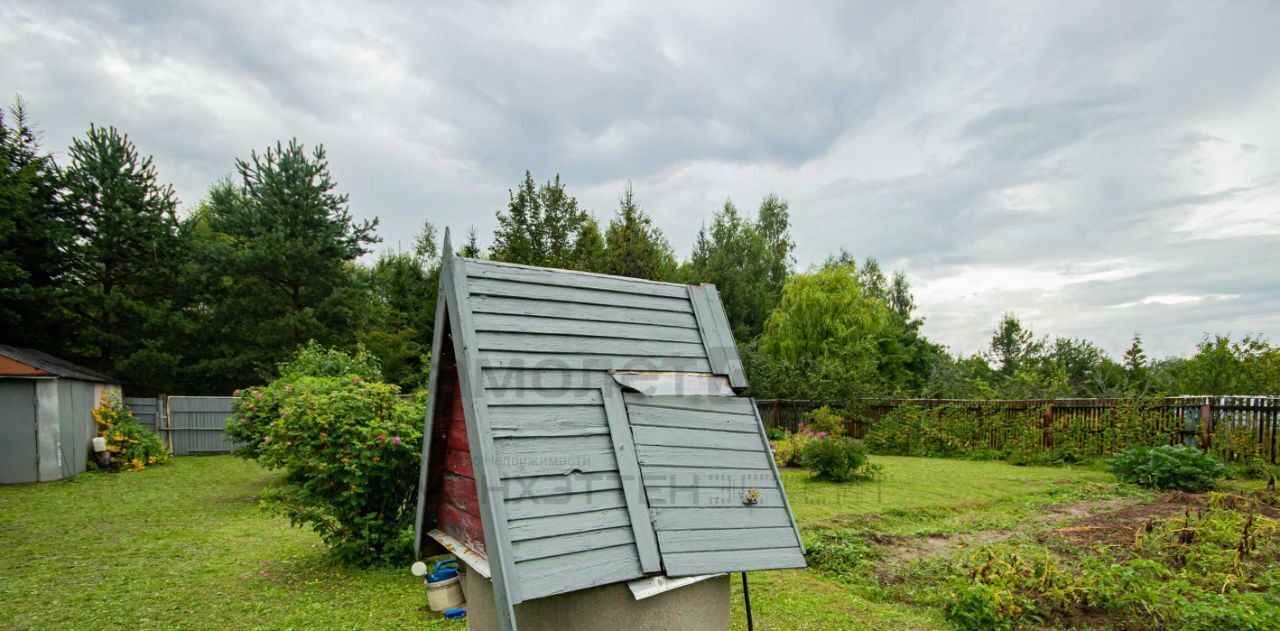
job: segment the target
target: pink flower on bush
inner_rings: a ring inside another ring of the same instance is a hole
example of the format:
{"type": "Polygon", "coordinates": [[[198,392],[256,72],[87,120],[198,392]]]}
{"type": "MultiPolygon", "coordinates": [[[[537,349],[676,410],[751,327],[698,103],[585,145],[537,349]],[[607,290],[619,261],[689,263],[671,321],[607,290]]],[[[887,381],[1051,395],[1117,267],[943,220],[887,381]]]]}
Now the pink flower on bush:
{"type": "Polygon", "coordinates": [[[401,439],[398,437],[394,437],[392,440],[393,444],[399,444],[401,443],[401,439]]]}
{"type": "Polygon", "coordinates": [[[240,389],[234,389],[233,392],[233,396],[237,396],[241,393],[240,389]]]}
{"type": "Polygon", "coordinates": [[[356,377],[351,380],[355,383],[361,383],[362,381],[362,379],[358,377],[356,377]]]}
{"type": "Polygon", "coordinates": [[[262,392],[257,392],[256,395],[259,400],[263,399],[263,395],[264,396],[262,392]]]}
{"type": "Polygon", "coordinates": [[[267,435],[263,437],[263,443],[270,442],[271,438],[269,435],[267,435]]]}
{"type": "Polygon", "coordinates": [[[286,393],[291,393],[293,390],[291,386],[286,386],[284,389],[286,393]]]}
{"type": "Polygon", "coordinates": [[[820,431],[816,434],[818,438],[825,438],[826,436],[826,432],[824,431],[820,431]]]}
{"type": "Polygon", "coordinates": [[[386,436],[384,433],[383,435],[379,435],[379,440],[381,440],[385,441],[387,437],[386,436]]]}

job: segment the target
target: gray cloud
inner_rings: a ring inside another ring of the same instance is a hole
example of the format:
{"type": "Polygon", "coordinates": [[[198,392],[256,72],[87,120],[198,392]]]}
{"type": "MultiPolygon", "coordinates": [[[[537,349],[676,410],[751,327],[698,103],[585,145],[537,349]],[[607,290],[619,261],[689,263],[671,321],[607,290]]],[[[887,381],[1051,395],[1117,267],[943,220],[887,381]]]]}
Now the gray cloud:
{"type": "Polygon", "coordinates": [[[607,217],[627,179],[681,252],[687,252],[699,225],[729,196],[746,208],[771,191],[790,198],[801,264],[810,264],[841,248],[905,269],[915,281],[930,335],[962,352],[978,350],[1003,311],[1020,312],[1042,333],[1091,337],[1116,354],[1138,330],[1156,354],[1187,352],[1204,331],[1274,333],[1280,324],[1280,131],[1272,124],[1280,95],[1280,8],[1266,4],[1070,3],[1029,5],[836,3],[801,10],[779,5],[450,4],[390,3],[351,9],[340,3],[117,2],[108,4],[0,3],[0,85],[27,98],[49,150],[60,151],[92,121],[126,130],[191,206],[247,153],[291,136],[326,145],[336,177],[358,216],[379,216],[387,248],[407,244],[423,220],[486,232],[526,167],[541,179],[560,173],[586,206],[607,217]]]}

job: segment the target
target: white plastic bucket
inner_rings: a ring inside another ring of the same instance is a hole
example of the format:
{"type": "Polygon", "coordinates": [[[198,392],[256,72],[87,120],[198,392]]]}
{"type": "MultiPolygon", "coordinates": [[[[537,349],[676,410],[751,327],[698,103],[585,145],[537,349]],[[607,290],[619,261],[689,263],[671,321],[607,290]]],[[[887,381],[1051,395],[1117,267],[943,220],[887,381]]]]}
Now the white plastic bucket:
{"type": "Polygon", "coordinates": [[[443,611],[457,607],[463,604],[464,600],[459,575],[452,578],[436,582],[427,582],[428,606],[433,611],[443,611]]]}

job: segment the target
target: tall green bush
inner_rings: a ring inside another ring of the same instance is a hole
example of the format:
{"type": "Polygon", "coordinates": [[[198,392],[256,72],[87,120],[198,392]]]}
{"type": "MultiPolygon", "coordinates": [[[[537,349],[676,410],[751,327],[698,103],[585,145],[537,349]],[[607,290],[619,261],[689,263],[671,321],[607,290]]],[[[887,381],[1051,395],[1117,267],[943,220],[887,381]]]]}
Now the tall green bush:
{"type": "Polygon", "coordinates": [[[299,361],[281,368],[281,377],[267,386],[239,390],[227,434],[244,445],[237,453],[283,473],[283,483],[262,493],[265,505],[289,518],[294,525],[308,525],[321,536],[336,557],[343,562],[364,565],[404,560],[410,552],[424,409],[422,396],[406,401],[399,397],[399,388],[350,373],[364,371],[365,376],[377,376],[359,356],[309,347],[298,354],[299,361]],[[322,376],[311,376],[308,372],[328,372],[322,376]]]}

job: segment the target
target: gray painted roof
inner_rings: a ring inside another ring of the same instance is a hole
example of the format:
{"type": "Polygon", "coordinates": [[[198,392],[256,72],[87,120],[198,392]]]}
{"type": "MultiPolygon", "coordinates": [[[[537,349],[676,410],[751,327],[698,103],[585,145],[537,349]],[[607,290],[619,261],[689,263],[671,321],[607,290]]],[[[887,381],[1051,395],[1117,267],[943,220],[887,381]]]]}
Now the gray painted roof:
{"type": "MultiPolygon", "coordinates": [[[[706,374],[722,375],[737,389],[747,384],[719,297],[711,285],[690,286],[453,257],[446,240],[436,340],[447,313],[455,348],[490,569],[503,628],[515,628],[511,606],[523,601],[662,573],[673,576],[804,566],[802,546],[756,411],[750,400],[734,396],[679,395],[651,396],[626,391],[613,376],[615,370],[699,375],[704,393],[706,374]],[[748,489],[755,490],[756,504],[743,502],[748,489]]],[[[433,395],[424,435],[423,488],[430,450],[433,395]]],[[[434,526],[418,523],[418,537],[434,526]]],[[[421,488],[419,522],[427,489],[421,488]]],[[[434,395],[436,371],[433,365],[431,389],[434,395]]]]}
{"type": "Polygon", "coordinates": [[[0,344],[0,354],[15,360],[47,372],[58,377],[69,378],[101,383],[119,384],[119,381],[96,371],[89,369],[35,349],[23,348],[0,344]]]}

